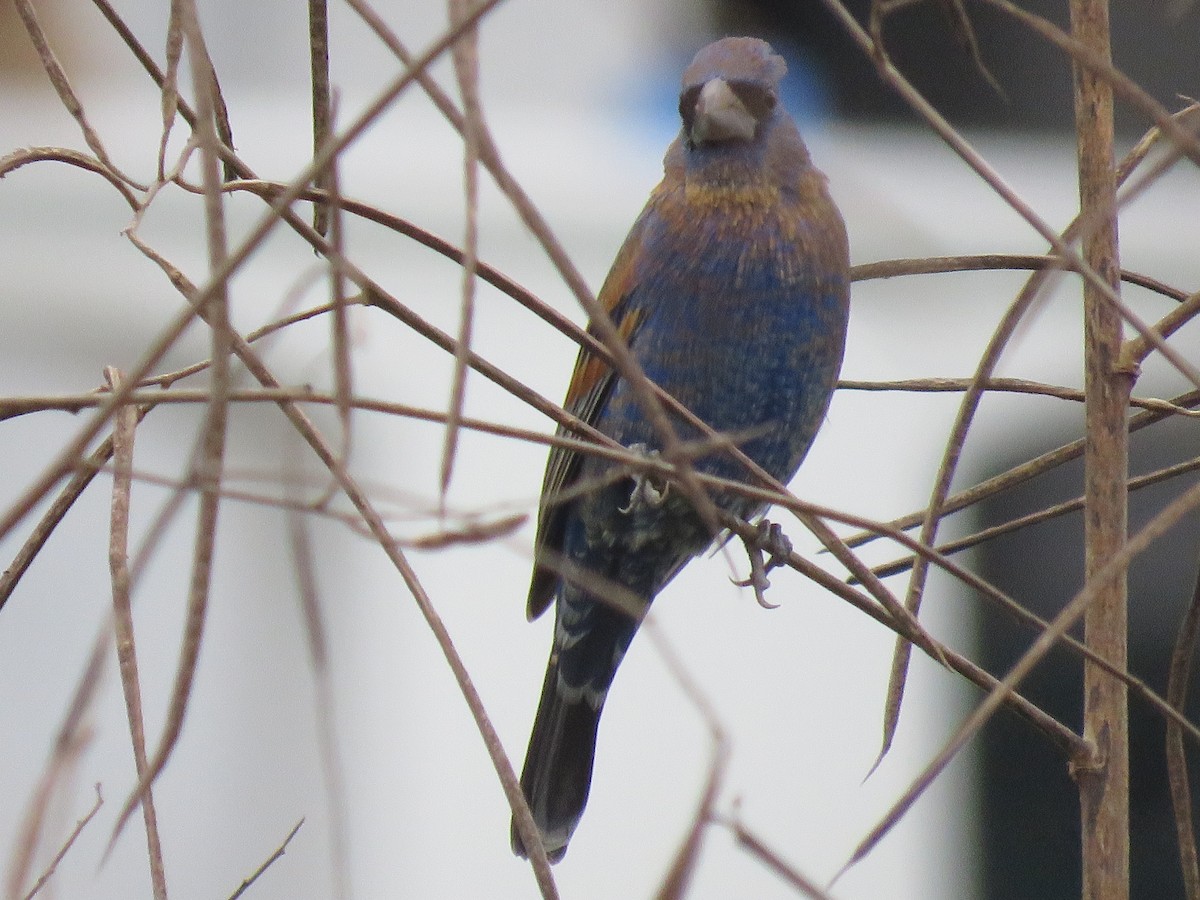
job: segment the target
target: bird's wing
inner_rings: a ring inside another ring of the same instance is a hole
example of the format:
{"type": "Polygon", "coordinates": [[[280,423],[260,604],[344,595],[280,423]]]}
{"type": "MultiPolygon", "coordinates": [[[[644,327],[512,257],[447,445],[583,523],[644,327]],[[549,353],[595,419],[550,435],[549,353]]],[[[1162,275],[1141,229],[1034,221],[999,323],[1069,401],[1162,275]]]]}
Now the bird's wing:
{"type": "MultiPolygon", "coordinates": [[[[527,614],[530,621],[540,615],[552,603],[558,578],[553,562],[561,554],[565,527],[572,507],[572,499],[560,501],[558,495],[571,487],[577,478],[583,457],[577,451],[555,446],[550,451],[543,483],[535,544],[535,563],[527,604],[527,614]]],[[[621,248],[597,299],[609,315],[626,346],[630,346],[645,316],[644,298],[639,297],[635,277],[638,259],[642,251],[643,216],[635,225],[621,248]]],[[[581,349],[563,405],[566,410],[588,424],[597,424],[617,376],[606,361],[581,349]]],[[[559,427],[558,435],[572,436],[571,430],[559,427]]],[[[589,327],[589,333],[596,335],[594,327],[589,327]]]]}

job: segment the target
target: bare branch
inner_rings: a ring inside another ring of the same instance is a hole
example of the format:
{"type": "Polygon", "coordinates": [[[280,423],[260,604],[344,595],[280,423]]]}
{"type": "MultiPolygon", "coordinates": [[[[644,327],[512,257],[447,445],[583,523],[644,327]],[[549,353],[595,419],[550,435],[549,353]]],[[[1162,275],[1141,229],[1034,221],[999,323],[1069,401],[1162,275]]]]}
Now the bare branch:
{"type": "MultiPolygon", "coordinates": [[[[114,470],[110,524],[109,564],[112,584],[114,629],[119,671],[125,701],[136,772],[139,778],[144,777],[147,767],[143,710],[131,600],[132,581],[128,564],[128,536],[133,474],[133,453],[136,429],[140,416],[136,406],[122,407],[115,418],[112,442],[114,470]]],[[[167,889],[163,856],[152,789],[147,787],[142,806],[152,887],[156,900],[166,900],[167,889]]],[[[111,388],[118,387],[121,378],[117,370],[108,368],[105,374],[111,388]]]]}
{"type": "MultiPolygon", "coordinates": [[[[1198,860],[1189,775],[1181,727],[1176,723],[1168,720],[1166,731],[1166,753],[1168,777],[1182,874],[1187,900],[1200,900],[1200,864],[1198,860]]],[[[1182,714],[1184,710],[1192,668],[1191,663],[1200,631],[1200,575],[1198,573],[1196,586],[1184,617],[1181,622],[1170,660],[1167,694],[1167,702],[1182,714]]]]}
{"type": "Polygon", "coordinates": [[[303,818],[296,823],[280,845],[274,851],[250,876],[246,878],[234,893],[230,895],[229,900],[236,900],[244,894],[266,871],[272,865],[284,855],[290,843],[303,825],[305,821],[303,818]]]}
{"type": "Polygon", "coordinates": [[[25,895],[24,900],[32,900],[49,881],[56,871],[58,866],[62,861],[84,829],[88,825],[98,812],[103,803],[103,799],[99,784],[95,784],[96,800],[89,812],[77,822],[75,827],[46,869],[34,884],[30,891],[25,895]]]}

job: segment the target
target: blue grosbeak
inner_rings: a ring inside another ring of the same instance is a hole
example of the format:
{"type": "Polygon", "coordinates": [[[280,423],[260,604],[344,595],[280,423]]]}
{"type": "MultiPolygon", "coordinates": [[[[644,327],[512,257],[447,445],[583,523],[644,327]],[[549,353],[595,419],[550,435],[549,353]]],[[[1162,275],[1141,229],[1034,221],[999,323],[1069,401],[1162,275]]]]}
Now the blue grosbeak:
{"type": "MultiPolygon", "coordinates": [[[[703,48],[683,74],[680,102],[682,130],[665,155],[665,174],[620,250],[598,298],[646,375],[775,478],[786,482],[795,473],[825,416],[842,360],[849,309],[848,245],[844,224],[790,116],[779,106],[778,87],[787,67],[766,42],[749,38],[725,38],[703,48]]],[[[631,473],[613,461],[556,446],[549,455],[539,513],[535,566],[527,605],[530,620],[557,601],[554,640],[521,782],[549,859],[561,859],[585,806],[591,779],[599,716],[616,669],[652,600],[685,564],[714,540],[714,530],[680,486],[654,476],[631,473]]],[[[626,448],[649,456],[665,446],[627,380],[586,350],[577,362],[564,407],[626,448]]],[[[691,461],[695,471],[745,481],[751,477],[743,464],[708,441],[707,452],[691,461]]],[[[763,504],[730,492],[711,491],[714,507],[741,517],[757,516],[763,504]]],[[[704,449],[704,433],[673,415],[677,437],[704,449]]],[[[511,842],[517,855],[528,855],[514,823],[511,842]]]]}

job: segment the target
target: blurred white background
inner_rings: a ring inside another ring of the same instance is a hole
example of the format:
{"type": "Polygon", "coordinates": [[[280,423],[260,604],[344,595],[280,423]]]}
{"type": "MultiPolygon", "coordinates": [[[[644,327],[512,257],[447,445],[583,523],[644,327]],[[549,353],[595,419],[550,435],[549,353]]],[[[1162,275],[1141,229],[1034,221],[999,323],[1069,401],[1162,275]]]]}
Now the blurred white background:
{"type": "MultiPolygon", "coordinates": [[[[738,549],[693,563],[663,594],[652,615],[714,706],[733,743],[721,804],[818,883],[829,879],[960,721],[973,694],[918,656],[895,749],[866,780],[878,750],[892,635],[792,572],[773,572],[770,612],[729,582],[746,567],[738,549]]],[[[354,897],[535,897],[531,871],[509,852],[507,803],[452,677],[400,579],[374,543],[334,521],[311,518],[316,571],[328,636],[348,883],[354,897]]],[[[301,832],[248,897],[327,897],[337,895],[327,774],[321,764],[317,696],[283,512],[233,500],[222,507],[210,620],[183,739],[155,789],[172,898],[228,897],[303,816],[301,832]]],[[[510,0],[485,21],[481,61],[485,109],[507,165],[526,187],[594,288],[661,171],[661,155],[674,134],[677,72],[708,36],[688,4],[510,0]]],[[[164,278],[122,235],[130,212],[105,182],[72,169],[40,163],[0,181],[0,396],[42,395],[93,389],[105,364],[129,369],[182,302],[164,278]]],[[[589,809],[556,876],[564,898],[651,896],[688,828],[711,757],[706,728],[645,635],[634,642],[606,709],[589,809]]],[[[0,614],[0,859],[8,858],[88,651],[111,606],[107,564],[108,476],[99,477],[71,513],[0,614]]],[[[816,113],[801,125],[850,227],[853,261],[980,252],[1042,252],[1044,243],[925,131],[842,125],[816,113]]],[[[515,767],[520,768],[549,646],[551,621],[524,622],[532,526],[502,541],[410,555],[415,569],[454,637],[515,767]]],[[[836,394],[826,426],[792,487],[799,497],[886,520],[925,502],[958,396],[845,393],[836,394]]],[[[264,177],[286,181],[304,165],[310,146],[305,14],[296,4],[208,2],[200,9],[242,157],[264,177]]],[[[1022,274],[940,276],[856,284],[845,378],[968,376],[1022,274]]],[[[102,787],[106,803],[58,871],[55,897],[148,897],[143,831],[135,816],[106,863],[100,858],[118,809],[135,781],[120,687],[111,663],[90,718],[92,739],[54,800],[38,871],[102,787]]],[[[342,190],[460,243],[463,231],[461,144],[422,95],[412,89],[342,158],[342,190]]],[[[838,898],[963,898],[973,893],[969,751],[872,854],[831,889],[838,898]]],[[[117,164],[148,179],[157,143],[158,97],[89,6],[59,3],[63,62],[117,164]]],[[[402,419],[356,414],[351,466],[405,538],[435,532],[440,429],[402,419]]],[[[138,643],[151,747],[161,725],[180,640],[195,517],[189,501],[135,592],[138,643]]],[[[355,387],[361,395],[440,409],[446,403],[450,359],[376,310],[354,310],[355,387]]],[[[449,332],[457,330],[461,276],[455,265],[378,227],[350,223],[348,254],[398,298],[449,332]]],[[[497,292],[480,284],[474,346],[486,357],[555,401],[565,388],[576,347],[497,292]]],[[[1194,223],[1196,175],[1176,174],[1128,209],[1122,228],[1124,264],[1183,287],[1200,281],[1200,266],[1183,224],[1194,223]]],[[[465,433],[449,498],[450,509],[489,517],[534,510],[545,456],[540,446],[465,433]]],[[[235,323],[245,330],[328,295],[313,254],[281,228],[231,285],[235,323]]],[[[1071,140],[974,134],[980,149],[1046,220],[1061,228],[1076,209],[1071,140]]],[[[541,251],[485,177],[480,256],[573,317],[583,318],[541,251]]],[[[227,463],[234,486],[268,488],[282,478],[287,458],[317,472],[274,408],[253,405],[234,415],[227,463]]],[[[1078,302],[1069,284],[1045,304],[1000,373],[1077,385],[1078,302]]],[[[334,5],[332,59],[342,121],[348,121],[400,68],[347,9],[334,5]]],[[[0,422],[0,504],[7,508],[84,419],[44,412],[0,422]]],[[[28,145],[84,145],[42,77],[0,86],[0,154],[28,145]]],[[[698,898],[795,896],[777,877],[713,827],[690,896],[698,898]]],[[[140,233],[198,283],[206,280],[200,203],[170,190],[156,202],[140,233]]],[[[157,409],[138,430],[137,471],[176,479],[196,439],[200,410],[157,409]]],[[[319,321],[291,330],[263,352],[285,383],[329,385],[328,324],[319,321]]],[[[468,385],[468,414],[545,432],[551,424],[475,374],[468,385]]],[[[390,23],[415,51],[442,32],[445,12],[438,4],[406,4],[390,23]]],[[[1034,425],[1010,412],[1056,401],[989,399],[967,457],[992,436],[1034,425]]],[[[934,633],[968,652],[953,589],[935,577],[927,618],[934,633]]],[[[162,5],[130,1],[120,8],[156,54],[166,23],[162,5]]],[[[133,494],[135,548],[168,492],[139,482],[133,494]]],[[[240,195],[228,201],[236,235],[263,214],[259,201],[240,195]]],[[[195,328],[164,369],[207,356],[206,336],[195,328]]],[[[1129,291],[1131,304],[1153,320],[1167,303],[1129,291]]],[[[794,521],[780,517],[802,552],[817,549],[794,521]]],[[[798,68],[789,76],[796,95],[820,96],[798,68]]],[[[8,561],[35,518],[0,543],[8,561]]],[[[448,89],[454,82],[445,62],[433,70],[448,89]]]]}

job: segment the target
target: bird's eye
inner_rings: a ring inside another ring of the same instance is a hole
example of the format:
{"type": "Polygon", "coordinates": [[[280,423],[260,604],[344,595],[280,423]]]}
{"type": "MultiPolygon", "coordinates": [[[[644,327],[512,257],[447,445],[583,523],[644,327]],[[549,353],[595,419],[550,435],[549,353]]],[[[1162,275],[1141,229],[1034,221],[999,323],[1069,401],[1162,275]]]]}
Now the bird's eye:
{"type": "Polygon", "coordinates": [[[777,100],[774,92],[757,83],[742,81],[730,81],[729,87],[749,112],[757,121],[761,121],[770,115],[776,104],[777,100]]]}

